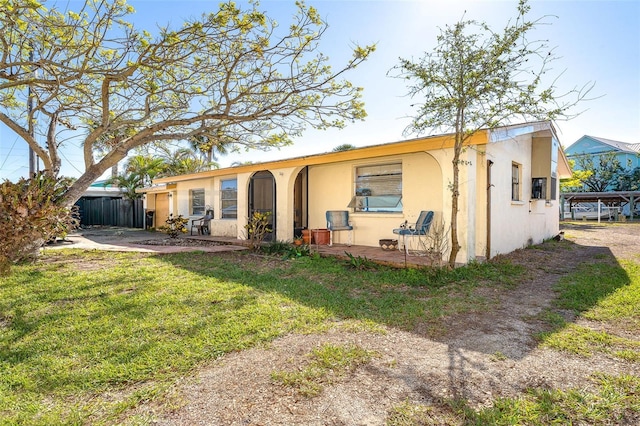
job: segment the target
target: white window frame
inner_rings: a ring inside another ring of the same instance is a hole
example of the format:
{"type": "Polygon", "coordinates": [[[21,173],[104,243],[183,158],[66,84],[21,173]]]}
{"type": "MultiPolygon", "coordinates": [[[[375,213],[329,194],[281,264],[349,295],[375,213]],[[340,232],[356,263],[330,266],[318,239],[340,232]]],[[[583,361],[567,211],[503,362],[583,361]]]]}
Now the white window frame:
{"type": "Polygon", "coordinates": [[[390,162],[392,163],[370,164],[356,165],[354,171],[354,195],[348,206],[358,213],[401,213],[403,208],[402,203],[402,179],[403,171],[401,162],[390,162]]]}
{"type": "Polygon", "coordinates": [[[511,185],[511,200],[515,202],[519,202],[523,201],[522,198],[522,165],[516,162],[512,162],[511,185]]]}
{"type": "Polygon", "coordinates": [[[196,188],[189,190],[189,194],[190,214],[193,215],[204,215],[206,207],[205,196],[205,192],[204,188],[196,188]],[[196,204],[196,201],[201,201],[202,204],[196,204]]]}
{"type": "Polygon", "coordinates": [[[233,178],[229,179],[221,179],[220,184],[220,199],[221,219],[237,219],[237,191],[238,187],[237,182],[237,178],[233,178]],[[224,188],[225,183],[231,181],[235,182],[235,195],[233,198],[224,196],[229,194],[224,188]],[[230,214],[227,212],[225,212],[225,208],[231,207],[228,204],[229,201],[233,201],[233,202],[236,207],[236,214],[230,214]]]}

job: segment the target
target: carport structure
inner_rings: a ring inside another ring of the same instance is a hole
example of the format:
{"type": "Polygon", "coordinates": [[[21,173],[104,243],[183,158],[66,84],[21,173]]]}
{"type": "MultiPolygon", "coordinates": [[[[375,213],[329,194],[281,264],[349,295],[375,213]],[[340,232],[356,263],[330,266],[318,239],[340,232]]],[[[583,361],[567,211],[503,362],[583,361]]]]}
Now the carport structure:
{"type": "Polygon", "coordinates": [[[631,220],[640,216],[638,209],[640,206],[640,191],[612,191],[608,192],[578,192],[562,193],[560,199],[560,211],[561,219],[572,219],[569,217],[565,217],[565,212],[570,211],[573,206],[578,203],[602,203],[606,206],[611,207],[619,207],[621,211],[627,206],[629,207],[629,215],[631,220]],[[569,209],[566,208],[566,203],[569,203],[569,209]]]}

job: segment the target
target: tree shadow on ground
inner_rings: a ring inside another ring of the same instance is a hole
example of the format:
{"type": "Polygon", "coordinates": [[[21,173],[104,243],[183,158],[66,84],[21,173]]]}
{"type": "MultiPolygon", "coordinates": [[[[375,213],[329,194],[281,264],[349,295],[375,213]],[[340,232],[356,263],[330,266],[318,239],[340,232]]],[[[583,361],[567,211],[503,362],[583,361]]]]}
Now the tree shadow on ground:
{"type": "MultiPolygon", "coordinates": [[[[212,256],[205,253],[165,255],[164,260],[180,268],[218,280],[230,280],[264,292],[276,293],[309,308],[324,310],[337,320],[365,320],[406,331],[448,345],[452,355],[466,350],[482,352],[489,355],[500,354],[511,359],[521,359],[537,346],[536,335],[552,327],[543,318],[544,312],[554,309],[571,321],[578,313],[555,308],[553,302],[557,295],[554,287],[563,276],[575,272],[583,265],[594,261],[612,263],[619,271],[625,272],[607,247],[586,246],[566,241],[548,241],[540,245],[520,250],[484,265],[474,264],[450,272],[429,270],[380,268],[369,270],[349,270],[349,263],[342,260],[320,259],[289,260],[248,254],[228,253],[212,256]]],[[[619,286],[631,283],[627,277],[619,286]]]]}

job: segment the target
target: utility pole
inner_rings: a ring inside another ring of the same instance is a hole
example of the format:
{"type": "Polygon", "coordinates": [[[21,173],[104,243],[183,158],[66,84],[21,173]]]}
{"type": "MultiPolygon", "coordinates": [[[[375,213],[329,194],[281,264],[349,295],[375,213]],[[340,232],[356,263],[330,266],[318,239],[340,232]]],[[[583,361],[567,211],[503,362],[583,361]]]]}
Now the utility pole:
{"type": "MultiPolygon", "coordinates": [[[[33,148],[29,145],[29,176],[32,177],[37,171],[38,165],[38,161],[33,148]]],[[[31,88],[29,86],[28,93],[28,112],[29,118],[30,120],[33,108],[33,97],[31,92],[31,88]]],[[[30,124],[30,133],[33,138],[34,136],[34,130],[32,124],[30,124]]]]}
{"type": "MultiPolygon", "coordinates": [[[[33,103],[33,95],[31,85],[29,85],[28,90],[28,123],[30,135],[34,138],[35,136],[35,129],[33,121],[32,123],[33,103]]],[[[38,172],[38,165],[39,167],[38,159],[32,147],[29,144],[29,176],[33,177],[34,174],[38,172]]],[[[31,50],[29,56],[29,62],[32,63],[34,58],[33,53],[33,47],[30,43],[31,50]]]]}

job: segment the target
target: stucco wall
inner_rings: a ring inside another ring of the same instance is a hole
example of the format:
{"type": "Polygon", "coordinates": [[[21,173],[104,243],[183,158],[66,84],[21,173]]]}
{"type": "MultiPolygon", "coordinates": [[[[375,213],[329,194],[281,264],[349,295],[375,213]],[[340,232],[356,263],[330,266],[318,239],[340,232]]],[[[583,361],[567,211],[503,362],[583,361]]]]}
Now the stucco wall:
{"type": "Polygon", "coordinates": [[[184,218],[189,218],[188,226],[191,231],[191,220],[202,217],[202,215],[190,215],[190,195],[189,191],[193,189],[204,189],[205,193],[205,206],[210,206],[214,211],[214,219],[211,221],[210,226],[212,235],[233,237],[237,237],[237,221],[232,219],[220,219],[221,215],[220,208],[220,180],[236,178],[232,175],[212,178],[195,179],[188,181],[178,182],[173,199],[177,201],[176,208],[177,214],[181,214],[184,218]]]}
{"type": "MultiPolygon", "coordinates": [[[[354,226],[353,244],[377,246],[380,238],[398,238],[392,231],[406,220],[414,223],[422,210],[434,210],[438,218],[442,218],[443,202],[443,188],[441,167],[431,155],[423,153],[401,155],[315,166],[309,168],[309,228],[326,228],[325,211],[330,210],[350,210],[347,206],[354,194],[356,166],[397,163],[402,163],[402,195],[403,211],[386,213],[366,212],[350,212],[350,219],[354,226]]],[[[334,236],[334,243],[346,243],[348,236],[346,232],[336,232],[334,236]]]]}
{"type": "Polygon", "coordinates": [[[559,213],[558,200],[531,200],[531,189],[532,167],[531,163],[532,147],[532,135],[522,135],[507,141],[492,143],[487,146],[487,157],[495,162],[492,167],[492,183],[491,240],[491,256],[506,253],[533,244],[537,244],[557,234],[559,229],[559,213]],[[511,201],[511,194],[512,162],[520,163],[521,167],[521,201],[511,201]]]}

